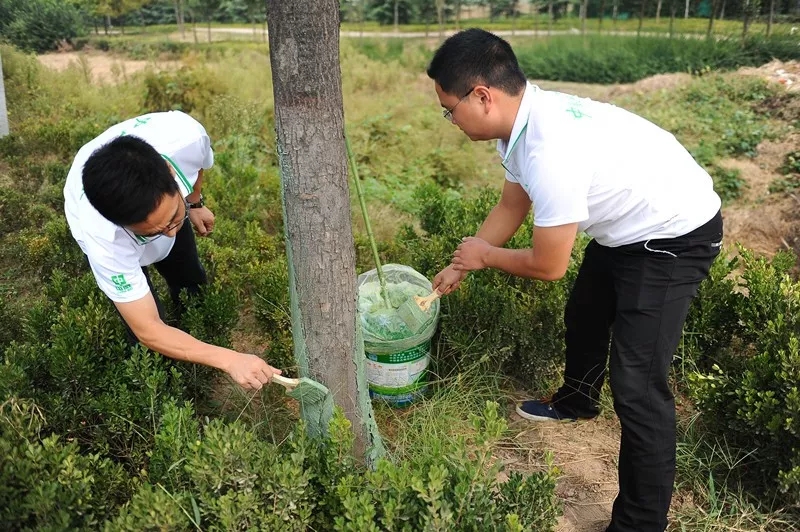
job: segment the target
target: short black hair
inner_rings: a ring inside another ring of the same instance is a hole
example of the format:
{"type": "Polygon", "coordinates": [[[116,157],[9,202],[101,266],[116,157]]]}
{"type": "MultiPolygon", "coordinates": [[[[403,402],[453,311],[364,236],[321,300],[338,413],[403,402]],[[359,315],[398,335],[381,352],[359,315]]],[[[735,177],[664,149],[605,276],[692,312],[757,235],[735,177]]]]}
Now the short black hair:
{"type": "Polygon", "coordinates": [[[90,203],[101,215],[116,225],[124,226],[142,222],[155,210],[166,195],[171,196],[179,190],[166,162],[152,146],[140,138],[133,136],[120,136],[93,152],[84,165],[82,174],[84,191],[90,203]]]}
{"type": "Polygon", "coordinates": [[[509,43],[496,35],[478,28],[471,28],[457,33],[445,40],[435,53],[427,70],[427,75],[442,87],[446,93],[460,96],[467,93],[477,84],[483,84],[500,89],[507,94],[515,96],[524,90],[527,80],[509,43]]]}

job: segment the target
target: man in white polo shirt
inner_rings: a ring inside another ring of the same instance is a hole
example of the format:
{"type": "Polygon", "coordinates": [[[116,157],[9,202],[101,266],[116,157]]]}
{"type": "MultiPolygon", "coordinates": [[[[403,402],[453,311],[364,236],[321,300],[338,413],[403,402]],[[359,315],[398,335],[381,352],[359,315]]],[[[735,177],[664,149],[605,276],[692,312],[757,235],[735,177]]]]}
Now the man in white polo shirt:
{"type": "Polygon", "coordinates": [[[691,301],[720,249],[722,237],[721,201],[713,189],[711,178],[670,133],[621,108],[570,95],[542,90],[527,82],[508,43],[489,32],[472,28],[448,38],[437,51],[428,68],[445,116],[473,140],[497,140],[506,178],[501,197],[474,237],[464,237],[449,265],[435,277],[433,285],[446,295],[456,289],[469,271],[493,267],[515,275],[548,281],[560,279],[566,272],[577,232],[583,231],[591,237],[565,311],[566,366],[564,383],[551,399],[526,401],[517,406],[518,415],[533,421],[590,419],[598,414],[598,400],[608,367],[614,406],[622,427],[619,461],[619,493],[614,504],[609,532],[661,532],[666,528],[675,472],[675,407],[667,376],[691,301]],[[533,207],[534,219],[531,249],[503,249],[533,207]]]}
{"type": "Polygon", "coordinates": [[[184,112],[172,111],[136,117],[111,127],[81,148],[73,161],[64,188],[66,217],[73,236],[87,257],[98,286],[111,299],[125,323],[131,343],[140,342],[149,348],[171,358],[207,365],[226,371],[240,386],[258,389],[279,372],[259,357],[204,343],[184,332],[164,323],[162,307],[150,281],[149,266],[153,266],[165,278],[173,301],[180,310],[180,291],[195,295],[206,281],[206,274],[199,260],[192,227],[202,236],[210,235],[214,226],[214,216],[204,204],[202,195],[203,171],[213,165],[213,154],[209,138],[203,126],[184,112]]]}

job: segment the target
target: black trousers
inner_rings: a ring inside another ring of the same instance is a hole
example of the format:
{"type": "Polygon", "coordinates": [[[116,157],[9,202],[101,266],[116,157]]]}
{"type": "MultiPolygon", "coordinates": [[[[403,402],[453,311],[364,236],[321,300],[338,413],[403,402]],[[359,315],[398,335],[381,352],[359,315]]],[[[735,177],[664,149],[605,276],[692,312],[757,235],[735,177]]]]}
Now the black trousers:
{"type": "Polygon", "coordinates": [[[615,410],[621,422],[621,440],[618,465],[619,493],[613,505],[612,520],[607,532],[663,532],[666,527],[675,474],[676,427],[674,398],[668,382],[669,368],[680,339],[690,303],[720,249],[723,230],[721,212],[708,222],[685,236],[668,239],[656,239],[615,248],[605,247],[593,240],[588,245],[565,311],[566,351],[565,382],[552,399],[558,411],[575,417],[590,418],[598,414],[598,400],[605,377],[607,363],[615,410]]]}
{"type": "MultiPolygon", "coordinates": [[[[172,302],[177,310],[179,318],[183,311],[183,305],[180,299],[180,294],[184,289],[191,298],[199,293],[201,286],[207,283],[207,276],[199,258],[191,222],[186,221],[178,232],[172,249],[166,258],[152,265],[166,281],[172,302]]],[[[159,315],[162,320],[166,320],[166,313],[151,280],[149,267],[141,267],[145,276],[158,309],[159,315]]],[[[129,344],[133,345],[138,344],[138,339],[123,318],[129,344]]]]}

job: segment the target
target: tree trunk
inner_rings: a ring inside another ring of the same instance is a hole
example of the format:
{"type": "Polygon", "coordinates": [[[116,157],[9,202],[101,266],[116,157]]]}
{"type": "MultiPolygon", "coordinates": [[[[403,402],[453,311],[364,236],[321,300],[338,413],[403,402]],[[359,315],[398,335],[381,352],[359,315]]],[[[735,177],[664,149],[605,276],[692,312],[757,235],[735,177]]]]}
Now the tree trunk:
{"type": "Polygon", "coordinates": [[[105,35],[108,35],[109,31],[110,23],[110,17],[109,15],[105,15],[104,18],[104,27],[105,35]]]}
{"type": "Polygon", "coordinates": [[[770,0],[770,5],[768,22],[766,30],[766,36],[768,37],[770,36],[774,20],[775,8],[775,0],[770,0]]]}
{"type": "Polygon", "coordinates": [[[656,17],[656,23],[657,25],[660,21],[660,16],[662,8],[663,0],[658,0],[657,4],[656,17]]]}
{"type": "Polygon", "coordinates": [[[2,65],[2,59],[0,56],[0,138],[9,135],[9,127],[7,110],[5,93],[4,80],[2,65]]]}
{"type": "Polygon", "coordinates": [[[751,20],[750,13],[750,2],[753,0],[745,0],[743,3],[743,30],[742,37],[743,39],[747,37],[748,32],[751,20]]]}
{"type": "Polygon", "coordinates": [[[706,37],[710,39],[712,35],[715,16],[715,12],[717,7],[717,0],[711,0],[711,4],[709,20],[706,37]]]}
{"type": "Polygon", "coordinates": [[[600,11],[599,9],[598,20],[598,33],[602,33],[602,24],[604,16],[604,12],[606,4],[606,0],[601,0],[600,11]]]}
{"type": "Polygon", "coordinates": [[[393,13],[393,18],[394,30],[395,32],[399,32],[399,0],[394,0],[393,13]]]}
{"type": "Polygon", "coordinates": [[[689,12],[690,4],[690,0],[686,0],[685,3],[685,7],[684,18],[687,19],[689,18],[689,12]]]}
{"type": "Polygon", "coordinates": [[[548,3],[548,35],[552,35],[552,29],[554,17],[554,0],[549,0],[548,3]]]}
{"type": "MultiPolygon", "coordinates": [[[[340,62],[338,0],[310,0],[301,3],[282,0],[268,0],[269,47],[273,82],[277,147],[281,177],[295,358],[301,373],[325,384],[331,392],[335,404],[342,408],[354,431],[356,456],[373,463],[385,451],[374,420],[364,370],[365,359],[356,309],[356,279],[354,242],[351,221],[348,169],[344,137],[344,121],[340,62]]],[[[315,412],[300,410],[310,432],[318,435],[327,432],[331,404],[317,420],[315,412]]]]}
{"type": "Polygon", "coordinates": [[[174,0],[173,5],[176,19],[176,23],[181,34],[182,39],[185,37],[184,28],[181,10],[181,0],[174,0]]]}
{"type": "Polygon", "coordinates": [[[436,0],[437,17],[439,40],[442,41],[444,37],[444,8],[445,0],[436,0]]]}
{"type": "Polygon", "coordinates": [[[670,0],[670,13],[669,32],[669,36],[671,39],[674,35],[674,25],[676,13],[677,6],[676,4],[676,0],[670,0]]]}
{"type": "Polygon", "coordinates": [[[613,0],[612,11],[612,26],[613,30],[616,30],[617,26],[618,12],[619,0],[613,0]]]}
{"type": "Polygon", "coordinates": [[[460,25],[461,5],[461,0],[456,0],[455,5],[455,29],[458,30],[460,29],[460,25]]]}
{"type": "Polygon", "coordinates": [[[588,4],[588,0],[582,0],[580,7],[581,32],[581,33],[585,38],[586,32],[586,21],[588,4]]]}
{"type": "Polygon", "coordinates": [[[723,0],[722,3],[720,13],[718,19],[720,20],[724,20],[725,16],[725,9],[727,1],[728,0],[723,0]]]}
{"type": "Polygon", "coordinates": [[[207,15],[207,32],[208,42],[210,43],[212,42],[211,27],[211,14],[207,15]]]}
{"type": "Polygon", "coordinates": [[[641,35],[643,24],[644,15],[646,7],[646,0],[641,0],[641,4],[637,31],[637,37],[641,35]]]}

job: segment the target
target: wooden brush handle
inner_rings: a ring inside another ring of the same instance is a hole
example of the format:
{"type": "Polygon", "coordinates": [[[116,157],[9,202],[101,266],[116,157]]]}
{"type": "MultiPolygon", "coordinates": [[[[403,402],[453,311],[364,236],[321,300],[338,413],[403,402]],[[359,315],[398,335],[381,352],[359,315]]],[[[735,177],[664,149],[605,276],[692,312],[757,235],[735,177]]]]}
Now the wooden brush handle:
{"type": "Polygon", "coordinates": [[[442,294],[436,289],[429,295],[425,297],[415,296],[414,299],[418,306],[423,310],[427,310],[431,307],[432,302],[439,298],[442,294]]]}
{"type": "Polygon", "coordinates": [[[288,378],[280,375],[273,375],[271,381],[279,384],[283,386],[290,391],[299,385],[299,379],[288,378]]]}

